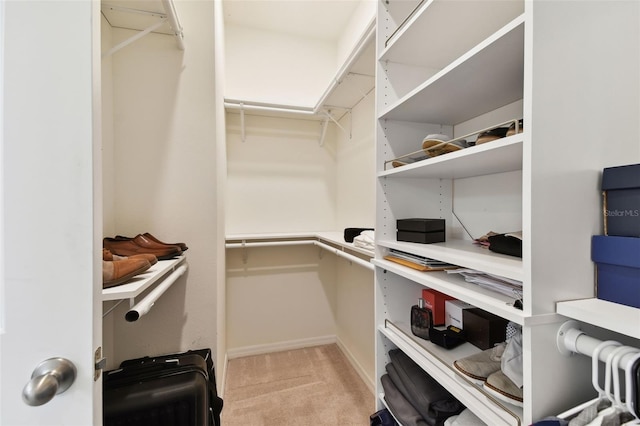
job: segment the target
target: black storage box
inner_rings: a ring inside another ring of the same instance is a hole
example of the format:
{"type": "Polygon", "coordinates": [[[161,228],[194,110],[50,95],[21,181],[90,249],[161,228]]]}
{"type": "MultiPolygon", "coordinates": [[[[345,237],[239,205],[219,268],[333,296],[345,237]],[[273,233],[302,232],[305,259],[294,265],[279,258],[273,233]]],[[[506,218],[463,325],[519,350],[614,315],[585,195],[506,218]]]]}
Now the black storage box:
{"type": "Polygon", "coordinates": [[[489,349],[498,343],[504,342],[506,338],[506,327],[509,322],[505,319],[478,308],[463,309],[463,315],[464,333],[466,340],[470,343],[483,350],[489,349]]]}
{"type": "Polygon", "coordinates": [[[603,170],[601,187],[603,192],[604,218],[605,235],[613,236],[636,237],[640,237],[640,164],[630,165],[606,168],[603,170]]]}
{"type": "Polygon", "coordinates": [[[427,244],[432,243],[445,242],[445,219],[410,218],[397,220],[397,240],[400,241],[420,243],[427,244]]]}

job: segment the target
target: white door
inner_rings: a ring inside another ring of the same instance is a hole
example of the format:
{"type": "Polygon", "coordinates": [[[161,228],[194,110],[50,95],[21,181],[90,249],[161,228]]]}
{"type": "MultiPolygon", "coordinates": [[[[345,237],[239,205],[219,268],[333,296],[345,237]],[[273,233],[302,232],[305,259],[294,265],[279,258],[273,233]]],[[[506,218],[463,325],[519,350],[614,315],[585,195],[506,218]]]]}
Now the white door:
{"type": "Polygon", "coordinates": [[[2,426],[35,425],[83,425],[101,424],[101,380],[94,381],[94,352],[101,344],[101,225],[99,133],[99,62],[99,3],[91,0],[0,0],[4,17],[0,27],[4,40],[2,68],[2,115],[3,179],[4,269],[0,285],[0,422],[2,426]],[[42,361],[54,357],[64,357],[77,367],[77,378],[70,388],[43,405],[33,407],[23,402],[22,392],[36,366],[42,361]]]}

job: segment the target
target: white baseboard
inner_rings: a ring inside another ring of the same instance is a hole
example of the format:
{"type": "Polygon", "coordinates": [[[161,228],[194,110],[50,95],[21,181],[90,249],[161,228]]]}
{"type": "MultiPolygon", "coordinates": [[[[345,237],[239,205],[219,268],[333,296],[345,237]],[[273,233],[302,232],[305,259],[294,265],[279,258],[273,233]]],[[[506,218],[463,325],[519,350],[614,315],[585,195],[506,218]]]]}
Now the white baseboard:
{"type": "Polygon", "coordinates": [[[274,352],[297,349],[314,346],[336,343],[336,335],[329,335],[327,336],[320,336],[311,338],[287,341],[269,344],[257,345],[235,348],[227,350],[227,358],[230,359],[254,355],[264,354],[274,352]]]}
{"type": "Polygon", "coordinates": [[[339,348],[347,358],[351,364],[365,384],[369,389],[373,396],[375,393],[375,383],[373,378],[369,377],[367,373],[360,363],[353,355],[343,343],[340,338],[336,337],[336,342],[339,348]]]}

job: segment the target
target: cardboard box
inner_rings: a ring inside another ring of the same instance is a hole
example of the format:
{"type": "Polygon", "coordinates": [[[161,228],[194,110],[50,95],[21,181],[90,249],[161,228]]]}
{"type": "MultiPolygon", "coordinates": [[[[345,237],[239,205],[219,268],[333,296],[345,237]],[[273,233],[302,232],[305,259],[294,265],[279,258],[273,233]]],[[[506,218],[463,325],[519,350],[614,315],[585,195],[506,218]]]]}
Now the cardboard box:
{"type": "Polygon", "coordinates": [[[596,296],[600,299],[633,307],[640,308],[640,238],[613,236],[592,236],[592,243],[591,258],[596,264],[596,296]]]}
{"type": "Polygon", "coordinates": [[[397,220],[397,241],[413,242],[427,244],[432,243],[445,242],[445,219],[413,218],[397,220]]]}
{"type": "Polygon", "coordinates": [[[445,324],[445,301],[454,299],[453,297],[432,289],[422,289],[422,297],[425,302],[425,307],[430,309],[432,311],[433,323],[434,326],[440,326],[445,324]]]}
{"type": "Polygon", "coordinates": [[[473,308],[474,306],[468,303],[456,299],[452,300],[445,300],[445,326],[453,326],[463,330],[463,310],[473,308]]]}
{"type": "Polygon", "coordinates": [[[504,342],[506,338],[506,327],[509,322],[505,319],[478,308],[463,309],[464,336],[468,342],[483,350],[489,349],[498,343],[504,342]]]}
{"type": "Polygon", "coordinates": [[[604,225],[604,234],[610,236],[640,237],[640,164],[606,168],[603,170],[602,181],[604,225]]]}

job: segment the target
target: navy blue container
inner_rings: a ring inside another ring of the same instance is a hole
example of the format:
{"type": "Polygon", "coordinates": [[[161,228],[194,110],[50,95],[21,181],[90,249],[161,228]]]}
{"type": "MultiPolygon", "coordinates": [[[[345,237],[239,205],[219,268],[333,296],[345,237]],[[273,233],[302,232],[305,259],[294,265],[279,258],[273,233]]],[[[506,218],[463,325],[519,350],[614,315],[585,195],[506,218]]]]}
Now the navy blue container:
{"type": "Polygon", "coordinates": [[[592,243],[591,258],[596,263],[597,271],[597,298],[633,307],[640,308],[640,238],[612,236],[592,236],[592,243]]]}
{"type": "Polygon", "coordinates": [[[640,237],[640,164],[630,165],[606,168],[603,171],[601,188],[603,192],[604,212],[604,235],[616,236],[640,237]]]}

